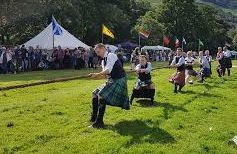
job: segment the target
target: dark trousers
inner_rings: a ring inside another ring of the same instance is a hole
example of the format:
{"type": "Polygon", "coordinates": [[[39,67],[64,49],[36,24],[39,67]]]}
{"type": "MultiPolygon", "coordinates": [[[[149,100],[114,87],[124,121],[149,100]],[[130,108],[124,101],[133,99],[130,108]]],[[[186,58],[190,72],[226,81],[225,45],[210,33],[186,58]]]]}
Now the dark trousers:
{"type": "Polygon", "coordinates": [[[94,68],[93,59],[93,57],[89,57],[88,64],[88,68],[94,68]]]}

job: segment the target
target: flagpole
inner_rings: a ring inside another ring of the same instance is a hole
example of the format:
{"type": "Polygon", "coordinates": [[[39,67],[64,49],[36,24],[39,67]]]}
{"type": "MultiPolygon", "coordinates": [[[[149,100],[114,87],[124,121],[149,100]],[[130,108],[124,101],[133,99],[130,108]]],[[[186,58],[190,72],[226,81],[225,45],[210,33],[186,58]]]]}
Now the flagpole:
{"type": "Polygon", "coordinates": [[[200,50],[200,41],[199,39],[198,48],[198,53],[200,50]]]}
{"type": "Polygon", "coordinates": [[[54,48],[54,44],[55,46],[54,41],[54,32],[53,35],[53,50],[54,48]]]}
{"type": "Polygon", "coordinates": [[[139,47],[141,47],[141,38],[139,34],[139,47]]]}
{"type": "Polygon", "coordinates": [[[184,42],[182,40],[182,52],[183,50],[183,44],[184,42]]]}
{"type": "Polygon", "coordinates": [[[101,36],[101,40],[103,44],[104,42],[103,29],[103,24],[102,23],[101,36]]]}
{"type": "Polygon", "coordinates": [[[163,47],[165,47],[164,36],[164,32],[163,35],[163,47]]]}

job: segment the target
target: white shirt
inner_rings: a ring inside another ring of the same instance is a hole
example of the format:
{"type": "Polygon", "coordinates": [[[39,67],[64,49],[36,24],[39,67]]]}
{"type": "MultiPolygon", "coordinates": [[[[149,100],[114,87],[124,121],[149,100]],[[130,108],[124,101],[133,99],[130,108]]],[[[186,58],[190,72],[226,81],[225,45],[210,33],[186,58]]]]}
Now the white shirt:
{"type": "Polygon", "coordinates": [[[108,71],[110,74],[112,70],[115,63],[118,59],[117,55],[113,53],[110,53],[106,52],[104,56],[104,60],[102,60],[102,70],[104,71],[108,70],[108,71]],[[104,67],[105,60],[106,58],[106,64],[104,67]]]}
{"type": "Polygon", "coordinates": [[[2,53],[0,56],[0,64],[4,63],[3,62],[3,55],[6,53],[7,62],[10,62],[8,61],[12,60],[12,53],[8,52],[3,52],[2,53]]]}
{"type": "Polygon", "coordinates": [[[230,58],[232,55],[230,51],[228,49],[227,51],[223,51],[224,55],[224,57],[230,58]]]}
{"type": "MultiPolygon", "coordinates": [[[[144,70],[146,70],[145,73],[147,74],[151,72],[152,70],[152,66],[150,62],[147,62],[147,68],[144,70]]],[[[140,70],[142,65],[140,64],[138,64],[135,69],[136,71],[140,70]]]]}
{"type": "Polygon", "coordinates": [[[179,56],[175,56],[171,64],[172,65],[180,66],[184,64],[185,64],[185,59],[182,57],[180,57],[178,63],[176,63],[176,57],[177,57],[179,56]]]}
{"type": "Polygon", "coordinates": [[[210,68],[209,62],[206,57],[207,56],[202,56],[204,57],[200,57],[200,64],[205,68],[210,68]]]}
{"type": "Polygon", "coordinates": [[[193,64],[194,64],[195,60],[193,57],[188,58],[190,57],[186,57],[185,60],[185,64],[190,64],[188,65],[193,64]]]}

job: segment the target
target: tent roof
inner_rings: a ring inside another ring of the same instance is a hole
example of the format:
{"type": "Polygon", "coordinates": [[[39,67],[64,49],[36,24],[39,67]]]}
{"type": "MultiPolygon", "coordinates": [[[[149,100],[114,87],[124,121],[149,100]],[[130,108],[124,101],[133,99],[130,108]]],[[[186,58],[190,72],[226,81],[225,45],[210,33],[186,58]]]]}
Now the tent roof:
{"type": "Polygon", "coordinates": [[[106,47],[107,48],[112,52],[114,53],[115,51],[119,49],[119,48],[113,45],[107,44],[105,45],[106,47]]]}
{"type": "Polygon", "coordinates": [[[161,46],[157,45],[159,46],[145,46],[141,49],[144,50],[170,50],[171,52],[171,49],[166,47],[161,46]]]}
{"type": "Polygon", "coordinates": [[[54,39],[53,36],[52,27],[52,23],[50,23],[43,31],[33,38],[27,42],[25,44],[26,47],[32,46],[32,47],[36,48],[37,46],[42,49],[53,49],[53,39],[54,41],[54,47],[60,46],[64,49],[68,48],[73,49],[78,47],[82,47],[86,49],[89,49],[90,47],[82,42],[71,34],[61,26],[59,25],[62,30],[62,34],[60,35],[54,35],[54,39]]]}
{"type": "Polygon", "coordinates": [[[121,47],[122,48],[129,49],[133,49],[137,47],[138,47],[140,46],[136,44],[129,41],[125,42],[115,45],[118,46],[120,48],[121,47]]]}

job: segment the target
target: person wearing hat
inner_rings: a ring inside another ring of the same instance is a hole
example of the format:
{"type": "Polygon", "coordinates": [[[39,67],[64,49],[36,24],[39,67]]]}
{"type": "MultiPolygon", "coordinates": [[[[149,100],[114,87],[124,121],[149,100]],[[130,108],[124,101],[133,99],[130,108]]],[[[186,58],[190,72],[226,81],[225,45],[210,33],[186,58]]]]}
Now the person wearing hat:
{"type": "Polygon", "coordinates": [[[107,82],[103,85],[102,86],[97,88],[93,93],[92,104],[92,111],[91,120],[89,121],[93,122],[93,123],[92,127],[97,128],[104,128],[104,124],[103,119],[106,107],[106,105],[121,107],[122,109],[129,110],[130,108],[127,86],[127,81],[126,74],[123,68],[121,63],[116,54],[108,52],[104,44],[97,44],[95,47],[95,52],[98,56],[99,57],[103,59],[101,64],[102,68],[102,71],[98,73],[92,73],[88,75],[92,78],[107,78],[107,82]]]}

